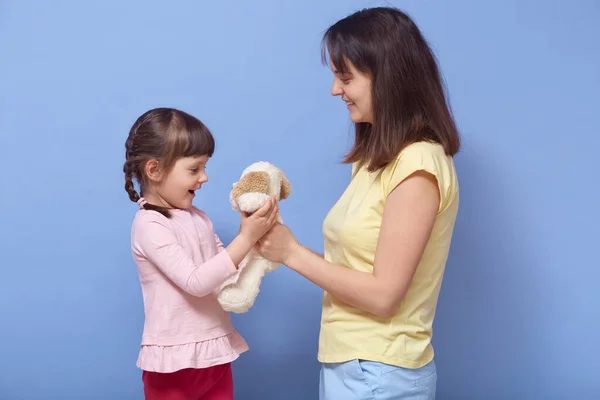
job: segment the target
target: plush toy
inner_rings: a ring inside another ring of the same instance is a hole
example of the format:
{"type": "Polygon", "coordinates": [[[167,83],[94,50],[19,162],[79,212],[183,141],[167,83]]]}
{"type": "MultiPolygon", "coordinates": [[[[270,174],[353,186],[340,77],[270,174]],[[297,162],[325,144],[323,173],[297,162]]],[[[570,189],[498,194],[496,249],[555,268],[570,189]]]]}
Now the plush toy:
{"type": "MultiPolygon", "coordinates": [[[[288,180],[281,170],[271,163],[261,161],[252,164],[242,172],[240,180],[234,184],[230,193],[230,200],[233,210],[240,212],[244,211],[251,214],[263,206],[271,195],[278,201],[287,198],[291,192],[291,186],[288,180]]],[[[265,274],[278,268],[279,264],[268,260],[261,256],[256,250],[252,249],[240,264],[238,273],[224,283],[218,295],[218,300],[224,310],[236,313],[244,313],[252,306],[259,292],[260,285],[265,274]]],[[[281,216],[277,221],[282,222],[281,216]]]]}

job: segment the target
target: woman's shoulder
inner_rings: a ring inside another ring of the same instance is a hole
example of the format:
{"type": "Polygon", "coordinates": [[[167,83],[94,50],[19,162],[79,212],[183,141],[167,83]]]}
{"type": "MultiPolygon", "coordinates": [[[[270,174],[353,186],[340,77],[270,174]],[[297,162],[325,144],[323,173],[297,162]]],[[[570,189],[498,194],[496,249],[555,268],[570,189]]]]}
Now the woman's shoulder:
{"type": "Polygon", "coordinates": [[[452,168],[453,160],[451,156],[447,155],[443,146],[439,143],[427,141],[421,141],[409,144],[403,148],[392,162],[390,162],[386,168],[389,172],[393,172],[399,169],[430,169],[434,170],[452,168]]]}
{"type": "Polygon", "coordinates": [[[412,155],[428,155],[440,157],[447,157],[443,146],[439,143],[431,141],[418,141],[410,144],[404,147],[399,153],[397,157],[399,159],[412,155]]]}
{"type": "Polygon", "coordinates": [[[386,196],[401,182],[417,171],[424,171],[434,176],[438,184],[442,197],[443,202],[453,197],[458,188],[457,177],[452,157],[446,154],[443,146],[439,143],[424,141],[409,144],[403,148],[395,159],[387,165],[382,173],[381,179],[384,186],[384,192],[386,196]]]}
{"type": "MultiPolygon", "coordinates": [[[[443,146],[437,142],[427,141],[420,141],[408,144],[392,159],[379,171],[383,176],[396,173],[399,167],[402,169],[406,168],[411,169],[418,169],[422,168],[424,164],[435,165],[440,163],[447,164],[452,164],[452,157],[446,154],[443,146]]],[[[353,176],[360,170],[364,170],[366,166],[357,162],[352,163],[351,175],[353,176]]]]}

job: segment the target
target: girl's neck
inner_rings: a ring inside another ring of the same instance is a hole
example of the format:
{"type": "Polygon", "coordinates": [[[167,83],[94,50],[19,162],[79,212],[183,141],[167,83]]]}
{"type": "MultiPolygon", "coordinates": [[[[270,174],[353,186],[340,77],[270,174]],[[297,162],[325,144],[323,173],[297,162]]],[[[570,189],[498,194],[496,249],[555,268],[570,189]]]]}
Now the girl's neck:
{"type": "Polygon", "coordinates": [[[152,205],[169,209],[173,209],[173,207],[161,197],[157,194],[153,192],[147,192],[149,193],[144,193],[143,197],[145,198],[148,203],[152,205]]]}

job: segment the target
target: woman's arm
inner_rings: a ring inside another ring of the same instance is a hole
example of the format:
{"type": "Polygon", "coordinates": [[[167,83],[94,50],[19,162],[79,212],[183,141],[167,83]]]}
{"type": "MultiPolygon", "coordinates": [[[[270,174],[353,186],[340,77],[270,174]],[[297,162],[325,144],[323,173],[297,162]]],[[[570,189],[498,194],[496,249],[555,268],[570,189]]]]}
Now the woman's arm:
{"type": "Polygon", "coordinates": [[[306,248],[312,253],[312,254],[322,259],[324,258],[324,255],[314,250],[306,248]]]}
{"type": "Polygon", "coordinates": [[[439,205],[439,193],[435,178],[431,174],[419,171],[407,178],[392,191],[386,200],[375,259],[373,273],[365,273],[330,263],[294,241],[287,246],[288,251],[284,252],[282,262],[325,290],[338,299],[356,307],[381,317],[390,316],[401,302],[407,291],[415,271],[419,263],[434,225],[439,205]]]}

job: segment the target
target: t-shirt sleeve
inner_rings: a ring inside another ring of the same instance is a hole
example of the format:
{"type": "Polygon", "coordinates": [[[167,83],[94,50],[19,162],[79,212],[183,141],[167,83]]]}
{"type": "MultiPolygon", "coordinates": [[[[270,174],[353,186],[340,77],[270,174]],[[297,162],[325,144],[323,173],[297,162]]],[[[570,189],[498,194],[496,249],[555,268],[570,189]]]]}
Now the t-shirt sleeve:
{"type": "Polygon", "coordinates": [[[191,295],[199,297],[205,296],[217,289],[229,278],[234,275],[237,271],[227,251],[221,251],[213,257],[201,264],[196,264],[193,260],[179,243],[166,218],[160,215],[148,213],[140,217],[134,225],[133,240],[134,251],[146,258],[165,274],[169,279],[186,292],[191,295]]]}
{"type": "Polygon", "coordinates": [[[386,198],[398,185],[415,172],[420,171],[424,171],[433,175],[436,179],[440,196],[440,202],[439,211],[443,211],[451,201],[454,194],[455,186],[454,172],[451,158],[445,154],[442,146],[431,143],[422,142],[409,145],[401,152],[394,162],[393,162],[384,169],[381,180],[384,198],[386,198]]]}

